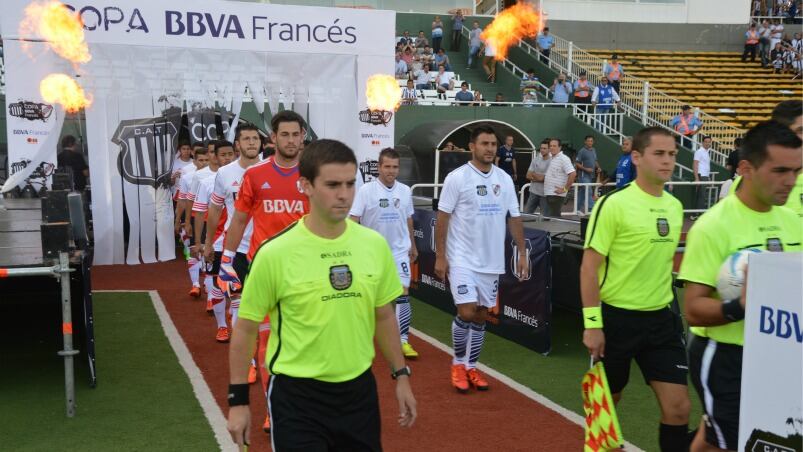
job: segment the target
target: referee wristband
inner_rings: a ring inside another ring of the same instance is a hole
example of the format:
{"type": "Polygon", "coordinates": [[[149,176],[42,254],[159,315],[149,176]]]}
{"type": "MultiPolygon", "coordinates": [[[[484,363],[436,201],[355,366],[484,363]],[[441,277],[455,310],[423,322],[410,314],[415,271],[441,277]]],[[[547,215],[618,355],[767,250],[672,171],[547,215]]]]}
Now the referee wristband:
{"type": "Polygon", "coordinates": [[[230,407],[235,406],[249,405],[249,384],[245,383],[246,384],[230,384],[228,391],[228,404],[230,407]]]}
{"type": "Polygon", "coordinates": [[[722,305],[722,313],[724,318],[731,322],[734,322],[743,320],[745,316],[745,312],[743,307],[741,305],[740,298],[734,298],[736,299],[723,300],[722,305]]]}
{"type": "Polygon", "coordinates": [[[601,307],[597,306],[598,307],[584,307],[582,310],[583,314],[584,328],[589,329],[599,329],[603,327],[602,315],[601,311],[601,307]]]}

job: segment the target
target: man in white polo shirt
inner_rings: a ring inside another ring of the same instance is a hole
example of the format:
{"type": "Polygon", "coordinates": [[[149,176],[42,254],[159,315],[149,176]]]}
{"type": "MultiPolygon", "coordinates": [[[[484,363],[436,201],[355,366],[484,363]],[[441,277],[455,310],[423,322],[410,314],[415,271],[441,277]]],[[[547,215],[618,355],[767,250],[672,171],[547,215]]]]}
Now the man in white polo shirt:
{"type": "MultiPolygon", "coordinates": [[[[693,169],[695,182],[705,182],[710,181],[710,152],[712,141],[711,136],[705,136],[702,141],[702,145],[694,154],[693,169]]],[[[707,209],[706,201],[707,185],[698,185],[696,188],[696,209],[707,209]]],[[[691,217],[694,221],[700,214],[699,212],[691,217]]]]}
{"type": "Polygon", "coordinates": [[[567,195],[576,177],[576,170],[569,157],[564,154],[561,149],[561,141],[557,138],[551,138],[549,144],[549,151],[551,155],[550,164],[544,178],[544,191],[547,201],[547,216],[561,218],[561,210],[567,195]]]}

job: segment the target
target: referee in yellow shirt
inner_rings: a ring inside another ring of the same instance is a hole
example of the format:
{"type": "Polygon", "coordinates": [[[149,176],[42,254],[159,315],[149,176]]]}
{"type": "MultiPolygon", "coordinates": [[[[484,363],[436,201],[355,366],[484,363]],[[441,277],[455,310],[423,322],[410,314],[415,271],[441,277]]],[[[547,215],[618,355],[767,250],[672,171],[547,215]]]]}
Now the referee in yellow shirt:
{"type": "Polygon", "coordinates": [[[396,381],[396,394],[400,408],[399,425],[411,427],[416,417],[416,403],[410,387],[410,369],[405,365],[392,301],[402,294],[402,287],[391,252],[384,238],[376,232],[346,219],[355,194],[356,159],[352,150],[342,143],[334,140],[319,140],[306,147],[299,162],[300,187],[310,200],[310,213],[261,245],[255,256],[243,291],[239,316],[230,344],[229,431],[237,445],[247,444],[250,424],[247,375],[260,321],[269,313],[274,327],[266,358],[272,378],[268,392],[268,405],[272,427],[272,446],[274,451],[381,451],[379,406],[375,380],[370,368],[374,357],[374,338],[392,368],[391,375],[396,381]]]}
{"type": "Polygon", "coordinates": [[[603,360],[614,402],[618,403],[629,378],[631,361],[636,361],[646,382],[654,392],[661,408],[659,443],[660,451],[688,451],[688,420],[690,405],[687,388],[688,367],[681,318],[668,307],[673,300],[672,283],[673,259],[677,248],[683,221],[682,204],[663,188],[672,175],[677,157],[676,144],[672,134],[663,128],[653,127],[641,130],[632,139],[632,162],[637,168],[636,180],[602,197],[593,208],[586,234],[580,281],[585,331],[582,339],[593,358],[603,360]]]}

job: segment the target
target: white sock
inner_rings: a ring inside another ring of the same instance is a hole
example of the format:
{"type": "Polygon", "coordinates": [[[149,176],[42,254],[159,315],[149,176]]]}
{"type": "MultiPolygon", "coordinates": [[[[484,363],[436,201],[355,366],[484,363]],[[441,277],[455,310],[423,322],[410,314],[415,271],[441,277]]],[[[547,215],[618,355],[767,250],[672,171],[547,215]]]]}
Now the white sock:
{"type": "Polygon", "coordinates": [[[230,308],[231,318],[232,329],[233,329],[236,323],[238,314],[240,299],[239,295],[237,295],[237,297],[231,299],[231,304],[230,308]]]}
{"type": "Polygon", "coordinates": [[[200,287],[199,281],[201,264],[199,260],[195,258],[191,258],[187,261],[188,263],[188,270],[189,274],[193,287],[200,287]]]}
{"type": "Polygon", "coordinates": [[[204,280],[205,289],[207,293],[207,299],[210,300],[213,298],[212,293],[214,287],[213,283],[213,279],[211,275],[207,274],[206,273],[204,280]]]}
{"type": "Polygon", "coordinates": [[[213,311],[216,322],[218,328],[227,327],[225,310],[226,306],[224,297],[219,299],[213,299],[213,311]]]}

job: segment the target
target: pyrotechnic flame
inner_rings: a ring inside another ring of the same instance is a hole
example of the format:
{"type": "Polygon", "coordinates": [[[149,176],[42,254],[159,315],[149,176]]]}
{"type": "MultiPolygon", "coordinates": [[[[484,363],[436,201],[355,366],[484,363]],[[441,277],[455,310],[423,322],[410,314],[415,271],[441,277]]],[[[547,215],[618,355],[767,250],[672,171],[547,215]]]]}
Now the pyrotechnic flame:
{"type": "Polygon", "coordinates": [[[546,24],[546,19],[529,3],[519,3],[504,9],[485,29],[481,34],[481,38],[490,43],[496,51],[495,59],[502,62],[506,57],[510,47],[518,44],[519,40],[536,36],[546,24]]]}
{"type": "Polygon", "coordinates": [[[47,75],[40,83],[40,93],[45,101],[49,103],[57,103],[63,106],[67,112],[76,112],[91,105],[92,99],[86,96],[82,87],[72,78],[65,74],[56,73],[47,75]]]}
{"type": "Polygon", "coordinates": [[[92,59],[85,39],[83,25],[78,14],[69,10],[63,3],[56,1],[41,1],[29,4],[25,10],[25,16],[19,27],[20,34],[24,36],[37,35],[46,41],[50,48],[60,56],[74,63],[87,63],[92,59]]]}
{"type": "Polygon", "coordinates": [[[370,110],[375,111],[379,110],[392,111],[396,111],[401,103],[401,90],[396,79],[392,76],[384,74],[376,74],[369,77],[367,81],[366,90],[367,105],[370,110]]]}

